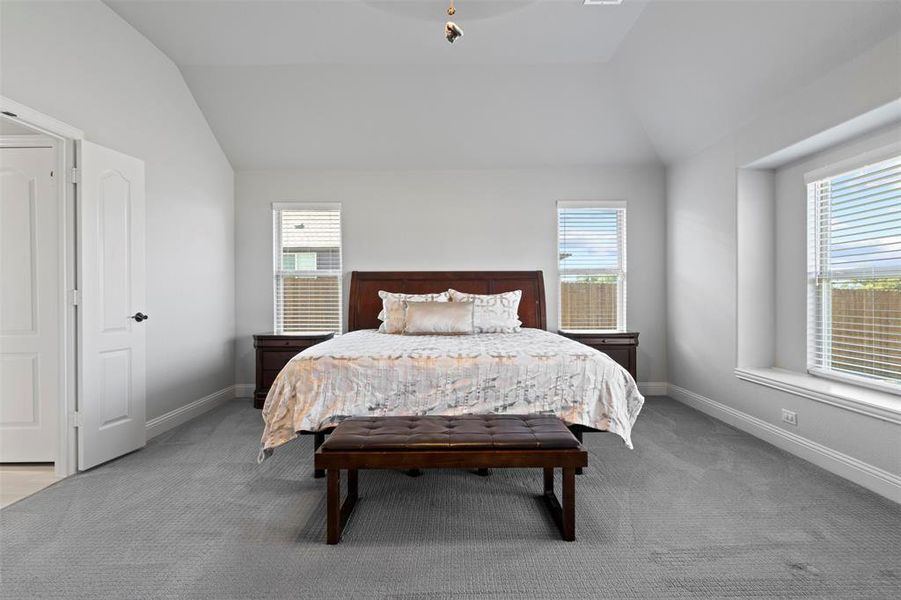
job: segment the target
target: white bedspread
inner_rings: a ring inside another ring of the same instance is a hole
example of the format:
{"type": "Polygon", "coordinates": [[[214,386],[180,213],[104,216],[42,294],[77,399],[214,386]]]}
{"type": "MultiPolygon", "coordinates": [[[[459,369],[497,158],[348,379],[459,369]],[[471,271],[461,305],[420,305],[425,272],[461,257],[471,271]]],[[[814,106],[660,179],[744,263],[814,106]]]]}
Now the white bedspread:
{"type": "Polygon", "coordinates": [[[369,330],[351,332],[304,350],[290,361],[276,379],[265,401],[261,459],[279,446],[295,438],[298,432],[327,429],[350,416],[496,414],[555,413],[568,424],[579,424],[619,434],[631,449],[631,429],[645,400],[628,372],[606,355],[580,343],[543,330],[525,329],[518,333],[453,336],[414,336],[392,335],[369,330]]]}

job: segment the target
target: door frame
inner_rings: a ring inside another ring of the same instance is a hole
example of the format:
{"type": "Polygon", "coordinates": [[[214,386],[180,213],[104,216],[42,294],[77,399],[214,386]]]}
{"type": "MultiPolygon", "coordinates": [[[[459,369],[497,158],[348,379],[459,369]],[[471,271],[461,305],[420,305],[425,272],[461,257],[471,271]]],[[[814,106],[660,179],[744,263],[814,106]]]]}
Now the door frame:
{"type": "MultiPolygon", "coordinates": [[[[57,168],[60,175],[57,191],[61,218],[59,223],[61,244],[60,269],[59,278],[60,288],[65,294],[59,299],[60,321],[60,339],[64,341],[60,346],[60,394],[58,412],[58,435],[57,454],[54,466],[56,476],[63,477],[75,474],[77,470],[76,429],[77,405],[77,348],[76,344],[77,304],[77,259],[79,247],[76,233],[78,210],[75,191],[77,163],[75,153],[75,142],[84,138],[83,132],[78,129],[3,96],[0,96],[0,112],[7,118],[30,128],[52,139],[56,148],[57,168]]],[[[18,144],[28,143],[23,138],[30,136],[19,136],[18,144]]],[[[0,140],[0,145],[14,137],[8,136],[0,140]]]]}

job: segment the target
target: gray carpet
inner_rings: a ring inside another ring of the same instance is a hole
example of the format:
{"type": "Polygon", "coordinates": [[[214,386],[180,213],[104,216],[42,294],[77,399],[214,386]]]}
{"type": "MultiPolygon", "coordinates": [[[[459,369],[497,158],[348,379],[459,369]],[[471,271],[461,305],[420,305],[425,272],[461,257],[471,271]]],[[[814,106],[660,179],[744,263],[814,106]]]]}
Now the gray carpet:
{"type": "Polygon", "coordinates": [[[556,598],[863,598],[896,597],[901,589],[901,507],[669,399],[650,399],[634,430],[635,451],[628,451],[614,435],[586,434],[591,466],[577,481],[577,543],[561,542],[539,499],[540,471],[495,471],[486,479],[464,471],[430,471],[416,479],[397,472],[361,472],[361,498],[340,546],[324,545],[324,480],[311,479],[311,438],[305,437],[281,449],[262,466],[255,463],[261,416],[244,400],[234,402],[153,440],[146,449],[59,483],[0,512],[3,598],[211,598],[389,598],[406,600],[556,598]]]}

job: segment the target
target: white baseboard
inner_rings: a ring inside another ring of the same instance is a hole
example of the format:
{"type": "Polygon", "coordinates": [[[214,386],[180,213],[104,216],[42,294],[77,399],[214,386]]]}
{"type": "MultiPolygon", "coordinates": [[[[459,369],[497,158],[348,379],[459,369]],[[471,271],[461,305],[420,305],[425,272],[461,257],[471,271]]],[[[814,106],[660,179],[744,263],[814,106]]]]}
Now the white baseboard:
{"type": "MultiPolygon", "coordinates": [[[[665,382],[639,382],[639,388],[642,394],[648,396],[668,395],[674,399],[765,441],[896,502],[901,503],[901,477],[757,418],[681,387],[665,382]]],[[[149,439],[186,422],[234,398],[252,398],[255,384],[245,383],[229,386],[147,422],[147,438],[149,439]]]]}
{"type": "Polygon", "coordinates": [[[668,394],[669,390],[669,384],[666,382],[638,382],[639,391],[645,396],[663,396],[668,394]]]}
{"type": "Polygon", "coordinates": [[[238,386],[232,385],[150,420],[146,424],[147,440],[155,437],[204,413],[220,405],[237,397],[243,397],[235,394],[238,386]]]}
{"type": "Polygon", "coordinates": [[[777,426],[673,384],[669,384],[669,395],[674,399],[802,458],[834,474],[847,479],[896,502],[901,503],[901,477],[818,443],[783,429],[777,426]]]}
{"type": "Polygon", "coordinates": [[[242,384],[235,384],[235,398],[252,398],[254,393],[255,388],[255,384],[251,383],[246,383],[242,384]]]}

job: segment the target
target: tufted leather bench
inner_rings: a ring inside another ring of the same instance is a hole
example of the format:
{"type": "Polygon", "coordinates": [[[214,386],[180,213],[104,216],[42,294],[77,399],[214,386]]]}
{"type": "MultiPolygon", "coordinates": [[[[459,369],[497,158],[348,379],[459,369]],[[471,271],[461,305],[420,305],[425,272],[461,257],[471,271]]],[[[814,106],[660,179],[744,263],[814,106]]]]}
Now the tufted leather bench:
{"type": "Polygon", "coordinates": [[[557,417],[545,415],[467,415],[463,416],[355,417],[341,422],[315,453],[315,468],[327,470],[327,543],[338,544],[345,523],[352,512],[358,496],[358,469],[497,468],[542,468],[544,472],[544,497],[565,541],[575,540],[575,471],[587,465],[587,454],[578,440],[557,417]],[[561,468],[563,473],[562,506],[554,494],[554,468],[561,468]],[[344,505],[340,503],[340,470],[347,470],[348,493],[344,505]]]}

